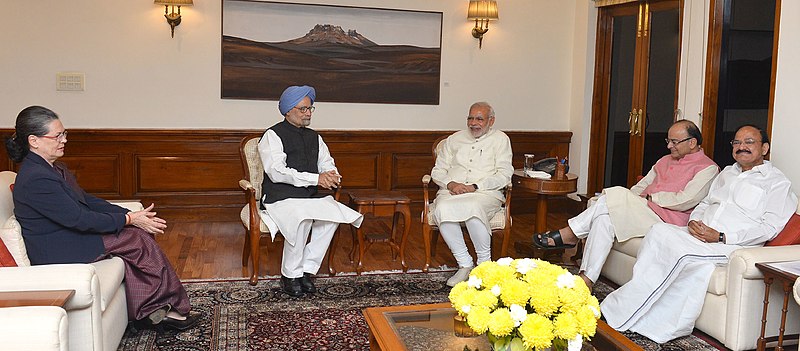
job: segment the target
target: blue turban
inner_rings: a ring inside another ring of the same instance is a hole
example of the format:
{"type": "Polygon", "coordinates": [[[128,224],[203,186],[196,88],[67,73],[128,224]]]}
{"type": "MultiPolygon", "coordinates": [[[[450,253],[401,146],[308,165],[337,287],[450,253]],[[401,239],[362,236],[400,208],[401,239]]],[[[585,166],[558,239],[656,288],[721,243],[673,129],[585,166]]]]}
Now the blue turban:
{"type": "Polygon", "coordinates": [[[289,111],[299,103],[307,96],[310,98],[312,104],[314,103],[316,96],[315,90],[312,86],[290,86],[281,95],[278,108],[281,114],[285,116],[289,111]]]}

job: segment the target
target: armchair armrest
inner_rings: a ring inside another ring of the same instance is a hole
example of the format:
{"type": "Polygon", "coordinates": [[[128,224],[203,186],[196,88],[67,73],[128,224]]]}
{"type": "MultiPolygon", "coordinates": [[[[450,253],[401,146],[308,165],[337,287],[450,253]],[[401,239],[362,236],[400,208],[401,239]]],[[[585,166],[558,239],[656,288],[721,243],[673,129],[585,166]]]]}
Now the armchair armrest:
{"type": "Polygon", "coordinates": [[[249,190],[254,189],[254,188],[250,181],[243,179],[239,181],[239,185],[241,189],[246,191],[249,190]]]}
{"type": "Polygon", "coordinates": [[[66,312],[58,306],[27,306],[20,307],[0,308],[0,323],[3,327],[0,331],[0,337],[4,350],[68,350],[68,320],[66,312]]]}
{"type": "Polygon", "coordinates": [[[755,263],[762,262],[777,262],[797,260],[800,255],[800,245],[788,245],[784,246],[754,247],[740,249],[733,252],[730,257],[728,269],[728,280],[741,275],[742,279],[754,279],[759,280],[763,279],[763,275],[759,269],[755,267],[755,263]]]}
{"type": "Polygon", "coordinates": [[[65,305],[65,310],[80,309],[90,306],[96,300],[100,300],[100,283],[93,264],[51,264],[44,265],[21,267],[8,267],[0,268],[0,291],[56,290],[75,290],[75,294],[65,305]]]}
{"type": "Polygon", "coordinates": [[[145,209],[140,200],[134,199],[127,200],[126,198],[122,200],[110,200],[109,202],[116,205],[127,209],[132,212],[140,211],[145,209]]]}

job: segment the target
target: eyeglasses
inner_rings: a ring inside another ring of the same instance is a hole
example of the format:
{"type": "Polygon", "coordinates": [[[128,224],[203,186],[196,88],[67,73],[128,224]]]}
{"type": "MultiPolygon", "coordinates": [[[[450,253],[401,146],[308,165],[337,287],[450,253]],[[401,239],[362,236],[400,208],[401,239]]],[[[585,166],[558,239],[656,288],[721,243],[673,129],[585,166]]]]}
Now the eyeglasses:
{"type": "Polygon", "coordinates": [[[63,142],[67,140],[67,136],[68,132],[66,130],[62,132],[61,132],[54,136],[46,136],[48,135],[39,136],[39,137],[48,139],[55,140],[58,142],[63,142]]]}
{"type": "Polygon", "coordinates": [[[315,108],[314,106],[305,106],[301,107],[294,107],[292,108],[298,109],[301,113],[314,112],[315,108]]]}
{"type": "Polygon", "coordinates": [[[666,138],[664,139],[667,145],[673,144],[671,145],[677,145],[681,143],[689,140],[693,138],[694,137],[689,137],[681,140],[673,139],[666,138]]]}
{"type": "Polygon", "coordinates": [[[745,144],[749,146],[759,142],[762,142],[751,138],[748,138],[744,140],[734,140],[730,141],[730,143],[733,147],[737,147],[744,143],[745,144]]]}

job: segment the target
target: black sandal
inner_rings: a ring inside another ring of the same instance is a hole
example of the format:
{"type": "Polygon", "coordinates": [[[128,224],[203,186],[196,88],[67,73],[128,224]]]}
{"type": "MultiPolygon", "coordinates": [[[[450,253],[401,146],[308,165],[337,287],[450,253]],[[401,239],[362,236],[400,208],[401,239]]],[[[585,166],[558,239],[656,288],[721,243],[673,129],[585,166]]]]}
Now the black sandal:
{"type": "Polygon", "coordinates": [[[560,230],[556,230],[545,233],[535,234],[532,237],[532,241],[535,246],[541,249],[548,250],[565,249],[572,248],[576,246],[575,244],[565,244],[559,231],[560,230]],[[554,240],[552,241],[556,244],[552,246],[548,245],[548,238],[554,240]]]}

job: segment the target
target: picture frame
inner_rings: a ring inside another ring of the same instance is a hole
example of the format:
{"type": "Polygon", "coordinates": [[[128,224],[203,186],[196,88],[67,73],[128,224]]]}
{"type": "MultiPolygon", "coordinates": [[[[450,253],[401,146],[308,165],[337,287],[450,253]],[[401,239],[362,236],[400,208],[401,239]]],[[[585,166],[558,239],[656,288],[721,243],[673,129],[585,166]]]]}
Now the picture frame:
{"type": "Polygon", "coordinates": [[[442,12],[331,5],[303,4],[273,1],[249,0],[222,0],[221,99],[245,99],[278,100],[283,90],[290,85],[311,85],[317,90],[317,101],[336,102],[438,105],[440,96],[442,12]]]}

